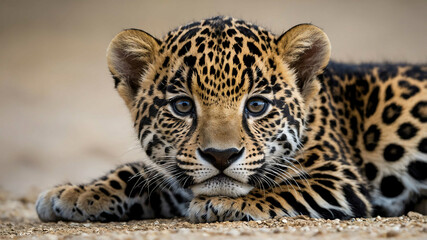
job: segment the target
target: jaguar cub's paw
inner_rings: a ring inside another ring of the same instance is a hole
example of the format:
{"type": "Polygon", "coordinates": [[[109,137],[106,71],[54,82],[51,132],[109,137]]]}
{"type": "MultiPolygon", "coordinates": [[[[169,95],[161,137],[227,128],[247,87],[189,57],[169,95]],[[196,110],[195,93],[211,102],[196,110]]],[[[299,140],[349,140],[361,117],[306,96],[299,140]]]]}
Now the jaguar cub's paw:
{"type": "Polygon", "coordinates": [[[36,203],[36,210],[40,219],[46,222],[63,220],[80,222],[88,220],[93,221],[119,221],[124,213],[120,206],[117,206],[117,201],[106,195],[106,191],[104,188],[76,186],[70,185],[64,185],[41,193],[36,203]]]}
{"type": "Polygon", "coordinates": [[[245,211],[246,205],[241,199],[237,198],[236,199],[227,197],[195,197],[191,202],[188,211],[187,218],[192,222],[199,223],[223,221],[255,220],[249,213],[245,211]]]}
{"type": "Polygon", "coordinates": [[[36,210],[38,215],[41,221],[48,222],[63,220],[69,220],[82,221],[86,219],[82,218],[72,219],[72,214],[71,213],[76,211],[75,204],[80,194],[79,192],[72,190],[74,187],[66,185],[47,190],[40,194],[36,202],[36,210]]]}

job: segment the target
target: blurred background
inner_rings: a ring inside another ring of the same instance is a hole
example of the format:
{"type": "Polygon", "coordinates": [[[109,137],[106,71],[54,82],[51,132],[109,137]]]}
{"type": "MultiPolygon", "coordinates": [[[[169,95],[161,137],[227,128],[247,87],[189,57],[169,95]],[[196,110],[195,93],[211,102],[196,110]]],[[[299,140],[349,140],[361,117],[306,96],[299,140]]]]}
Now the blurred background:
{"type": "Polygon", "coordinates": [[[308,0],[302,1],[276,1],[256,0],[234,1],[227,0],[207,1],[168,1],[164,0],[142,1],[123,1],[106,0],[92,1],[0,0],[0,189],[18,196],[37,192],[45,188],[69,181],[76,183],[86,182],[101,175],[118,164],[138,160],[142,155],[137,143],[128,111],[113,87],[113,82],[108,71],[105,58],[107,46],[116,33],[125,28],[140,28],[160,38],[173,28],[191,21],[219,15],[228,15],[250,21],[279,34],[299,23],[312,23],[324,29],[332,43],[332,56],[335,60],[353,62],[389,61],[394,62],[427,63],[427,1],[423,0],[329,1],[308,0]]]}

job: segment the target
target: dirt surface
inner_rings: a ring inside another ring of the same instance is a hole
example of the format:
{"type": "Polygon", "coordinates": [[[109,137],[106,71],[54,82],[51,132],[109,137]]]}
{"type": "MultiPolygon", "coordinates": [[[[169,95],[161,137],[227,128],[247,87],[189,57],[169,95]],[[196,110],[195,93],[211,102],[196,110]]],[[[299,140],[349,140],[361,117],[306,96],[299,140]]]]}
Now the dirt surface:
{"type": "Polygon", "coordinates": [[[204,224],[191,224],[182,219],[139,221],[124,223],[40,223],[33,208],[35,199],[41,190],[69,181],[75,183],[87,182],[120,164],[137,160],[144,156],[139,149],[128,112],[123,102],[113,88],[113,82],[107,68],[105,54],[107,46],[114,35],[125,28],[140,28],[160,38],[173,28],[191,21],[218,15],[227,15],[248,20],[279,34],[299,23],[313,23],[323,28],[332,42],[332,59],[349,62],[389,61],[418,63],[426,61],[427,23],[427,0],[400,1],[396,0],[324,1],[310,0],[300,1],[218,0],[142,1],[122,0],[61,1],[53,0],[1,0],[0,5],[0,233],[0,238],[78,239],[82,238],[127,239],[141,238],[152,239],[221,239],[225,236],[237,239],[337,239],[346,238],[353,239],[376,238],[427,239],[426,217],[415,214],[399,218],[361,219],[346,221],[330,221],[299,218],[278,219],[262,222],[247,222],[204,224]],[[8,193],[1,193],[4,188],[8,193]]]}
{"type": "Polygon", "coordinates": [[[0,239],[7,239],[15,238],[22,239],[147,239],[157,239],[161,240],[172,239],[176,240],[203,239],[211,240],[228,238],[237,239],[313,239],[381,239],[385,238],[400,239],[427,239],[427,216],[412,211],[406,216],[391,218],[358,218],[345,221],[335,220],[314,219],[303,216],[290,218],[280,218],[263,221],[235,222],[228,222],[205,224],[192,224],[183,219],[160,219],[124,222],[104,223],[94,223],[90,222],[82,223],[67,222],[49,223],[43,223],[39,221],[34,209],[34,196],[14,199],[5,193],[0,193],[0,239]]]}

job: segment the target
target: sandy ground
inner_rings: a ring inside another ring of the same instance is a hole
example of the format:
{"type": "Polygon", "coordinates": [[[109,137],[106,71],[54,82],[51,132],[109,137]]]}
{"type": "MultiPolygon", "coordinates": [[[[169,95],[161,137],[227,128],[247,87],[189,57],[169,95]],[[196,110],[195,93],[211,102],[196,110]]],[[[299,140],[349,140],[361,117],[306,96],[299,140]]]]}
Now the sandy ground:
{"type": "Polygon", "coordinates": [[[43,236],[50,239],[61,238],[79,238],[84,234],[94,238],[99,232],[106,238],[203,238],[210,235],[213,239],[228,236],[235,238],[303,238],[308,237],[328,239],[344,237],[353,238],[373,237],[426,238],[425,217],[404,217],[400,219],[370,219],[344,222],[298,219],[287,219],[287,222],[277,221],[223,224],[192,225],[181,220],[159,220],[125,223],[84,225],[71,223],[47,224],[38,222],[33,205],[35,197],[40,190],[68,181],[76,183],[87,182],[119,164],[137,160],[143,156],[136,142],[127,110],[115,91],[106,66],[105,51],[109,42],[121,29],[133,27],[143,29],[160,38],[170,29],[193,20],[219,15],[228,15],[248,20],[265,27],[278,34],[299,23],[310,22],[323,28],[331,39],[333,51],[332,56],[336,60],[359,62],[364,61],[427,62],[426,44],[427,40],[427,0],[400,1],[396,0],[326,1],[266,1],[252,0],[232,1],[226,0],[134,1],[94,0],[90,1],[22,0],[1,0],[0,6],[0,189],[9,193],[1,195],[0,210],[0,237],[7,238],[21,236],[43,236]]]}
{"type": "Polygon", "coordinates": [[[303,216],[291,218],[281,218],[264,221],[234,222],[229,222],[205,224],[192,224],[182,219],[159,219],[139,221],[108,223],[76,223],[72,222],[42,223],[38,220],[34,208],[33,196],[16,199],[12,199],[7,193],[0,193],[0,239],[16,238],[21,239],[131,239],[157,239],[161,240],[170,239],[178,240],[203,239],[213,240],[218,239],[291,239],[382,239],[386,238],[397,239],[427,239],[427,216],[412,212],[407,215],[396,218],[375,218],[353,219],[346,221],[335,220],[313,219],[303,216]]]}

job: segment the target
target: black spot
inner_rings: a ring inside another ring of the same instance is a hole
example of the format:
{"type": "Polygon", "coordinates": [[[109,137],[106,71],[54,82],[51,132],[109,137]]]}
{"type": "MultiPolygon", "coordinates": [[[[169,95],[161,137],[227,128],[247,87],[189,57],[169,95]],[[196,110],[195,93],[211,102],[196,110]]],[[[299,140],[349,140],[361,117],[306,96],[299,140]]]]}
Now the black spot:
{"type": "Polygon", "coordinates": [[[228,36],[231,37],[237,33],[234,29],[229,29],[226,31],[228,36]]]}
{"type": "Polygon", "coordinates": [[[203,52],[205,48],[205,44],[201,44],[198,48],[198,53],[203,53],[203,52]]]}
{"type": "Polygon", "coordinates": [[[417,133],[419,129],[415,127],[415,126],[408,122],[400,125],[398,131],[397,129],[397,133],[401,138],[406,140],[407,139],[413,138],[417,133]]]}
{"type": "Polygon", "coordinates": [[[418,160],[411,162],[408,166],[408,171],[409,175],[415,179],[420,181],[425,180],[427,179],[427,163],[419,160],[418,160]]]}
{"type": "Polygon", "coordinates": [[[197,37],[195,41],[196,41],[196,46],[198,46],[205,41],[205,38],[203,37],[197,37]]]}
{"type": "Polygon", "coordinates": [[[186,54],[191,48],[191,41],[189,41],[179,50],[178,55],[178,56],[182,56],[186,54]]]}
{"type": "Polygon", "coordinates": [[[166,57],[165,58],[165,59],[162,65],[163,67],[167,67],[167,66],[169,62],[170,58],[168,56],[166,57]]]}
{"type": "Polygon", "coordinates": [[[379,91],[379,87],[377,87],[373,89],[369,97],[366,109],[366,117],[368,118],[375,113],[376,110],[378,105],[379,100],[378,95],[379,91]]]}
{"type": "Polygon", "coordinates": [[[395,144],[390,144],[385,147],[383,155],[385,160],[390,162],[394,162],[399,160],[403,155],[405,151],[404,148],[399,145],[395,144]]]}
{"type": "Polygon", "coordinates": [[[413,85],[406,81],[402,80],[397,84],[400,86],[402,91],[401,96],[404,99],[408,99],[415,95],[419,92],[419,88],[417,86],[413,85]]]}
{"type": "Polygon", "coordinates": [[[418,149],[420,152],[427,153],[427,138],[423,138],[420,142],[418,146],[418,149]]]}
{"type": "Polygon", "coordinates": [[[398,180],[396,176],[391,175],[391,176],[384,177],[381,182],[380,188],[383,196],[390,198],[396,197],[402,193],[404,189],[404,187],[400,180],[398,180]]]}
{"type": "Polygon", "coordinates": [[[259,38],[249,29],[243,26],[238,26],[236,27],[239,32],[247,37],[251,38],[258,42],[259,40],[259,38]]]}
{"type": "Polygon", "coordinates": [[[387,101],[393,97],[394,95],[391,85],[389,85],[386,90],[385,99],[385,101],[387,101]]]}
{"type": "Polygon", "coordinates": [[[100,196],[96,194],[93,196],[95,200],[99,200],[100,198],[100,196]]]}
{"type": "Polygon", "coordinates": [[[243,59],[245,66],[249,68],[250,67],[255,63],[255,58],[252,56],[248,55],[244,55],[243,59]]]}
{"type": "Polygon", "coordinates": [[[368,151],[374,151],[380,138],[380,135],[381,133],[376,124],[373,125],[372,124],[364,134],[363,136],[365,148],[368,151]]]}
{"type": "Polygon", "coordinates": [[[368,180],[372,181],[373,180],[376,178],[378,170],[376,166],[372,163],[367,163],[365,166],[365,174],[368,180]]]}
{"type": "Polygon", "coordinates": [[[248,46],[250,52],[256,55],[261,56],[261,53],[259,49],[258,50],[258,46],[257,48],[254,43],[250,42],[247,42],[247,46],[248,46]]]}
{"type": "Polygon", "coordinates": [[[402,110],[402,107],[394,103],[392,103],[384,108],[384,110],[382,114],[382,119],[384,123],[389,124],[393,123],[400,115],[402,110]]]}
{"type": "Polygon", "coordinates": [[[101,187],[98,189],[107,196],[110,196],[110,194],[105,188],[101,187]]]}
{"type": "Polygon", "coordinates": [[[277,217],[276,216],[277,214],[272,210],[269,210],[270,219],[271,218],[277,217]]]}
{"type": "Polygon", "coordinates": [[[188,56],[184,57],[184,62],[187,66],[192,67],[194,67],[195,63],[197,59],[196,57],[192,56],[188,56]]]}
{"type": "Polygon", "coordinates": [[[119,178],[126,183],[133,175],[134,174],[132,174],[128,171],[123,171],[125,170],[121,171],[118,174],[119,178]]]}
{"type": "Polygon", "coordinates": [[[120,183],[114,180],[111,180],[109,183],[111,187],[115,188],[113,189],[119,189],[117,190],[121,189],[121,187],[120,183]]]}
{"type": "Polygon", "coordinates": [[[315,154],[317,153],[312,153],[314,154],[311,154],[309,158],[308,158],[304,164],[305,167],[309,167],[314,164],[315,161],[319,159],[319,155],[315,154]]]}
{"type": "Polygon", "coordinates": [[[201,28],[195,28],[188,30],[179,40],[179,42],[182,42],[194,36],[200,29],[201,28]]]}
{"type": "Polygon", "coordinates": [[[427,122],[427,101],[421,101],[417,103],[411,111],[411,113],[415,118],[419,119],[422,123],[427,122]]]}

